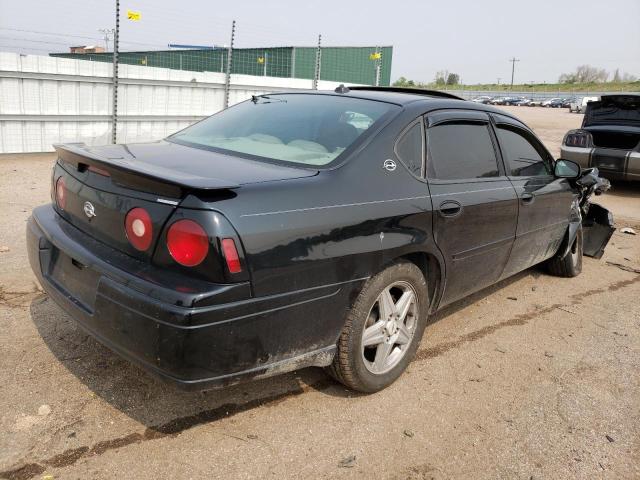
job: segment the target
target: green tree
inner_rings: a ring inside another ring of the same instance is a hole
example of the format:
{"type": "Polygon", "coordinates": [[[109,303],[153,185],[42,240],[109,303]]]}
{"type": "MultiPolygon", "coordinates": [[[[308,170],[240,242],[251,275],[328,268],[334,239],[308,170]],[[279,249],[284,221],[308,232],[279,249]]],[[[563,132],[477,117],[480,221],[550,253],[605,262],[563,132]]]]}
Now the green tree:
{"type": "Polygon", "coordinates": [[[590,65],[582,65],[577,67],[575,71],[570,73],[565,73],[559,76],[559,83],[603,83],[607,81],[609,74],[605,69],[594,67],[590,65]]]}
{"type": "Polygon", "coordinates": [[[448,71],[444,70],[442,71],[437,71],[434,80],[435,85],[442,86],[446,84],[446,81],[449,74],[448,71]]]}
{"type": "Polygon", "coordinates": [[[459,74],[453,73],[449,73],[446,80],[446,85],[455,85],[459,84],[460,78],[459,74]]]}
{"type": "Polygon", "coordinates": [[[409,79],[406,79],[406,78],[402,76],[392,84],[392,86],[401,87],[412,87],[416,86],[416,84],[413,80],[409,79]]]}
{"type": "Polygon", "coordinates": [[[612,80],[613,83],[617,83],[621,82],[621,78],[620,73],[618,68],[615,69],[612,80]]]}

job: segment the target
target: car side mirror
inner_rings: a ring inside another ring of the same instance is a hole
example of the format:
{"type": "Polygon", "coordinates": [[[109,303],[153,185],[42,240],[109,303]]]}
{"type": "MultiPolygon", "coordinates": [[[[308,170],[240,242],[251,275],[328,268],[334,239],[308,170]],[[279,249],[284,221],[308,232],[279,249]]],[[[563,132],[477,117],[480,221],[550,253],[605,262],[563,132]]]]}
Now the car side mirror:
{"type": "Polygon", "coordinates": [[[581,167],[576,163],[572,161],[563,159],[559,159],[555,162],[554,173],[555,177],[560,178],[575,179],[579,177],[581,173],[581,167]]]}

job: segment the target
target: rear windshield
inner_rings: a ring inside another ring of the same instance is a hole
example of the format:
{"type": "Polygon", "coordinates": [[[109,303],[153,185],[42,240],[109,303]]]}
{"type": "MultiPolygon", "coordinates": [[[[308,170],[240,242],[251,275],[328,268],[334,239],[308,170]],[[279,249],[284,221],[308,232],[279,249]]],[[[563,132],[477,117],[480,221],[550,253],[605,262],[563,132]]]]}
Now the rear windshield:
{"type": "Polygon", "coordinates": [[[329,164],[348,148],[381,117],[392,110],[401,108],[396,105],[362,99],[328,95],[302,94],[271,94],[256,97],[225,110],[177,133],[169,138],[180,143],[233,153],[259,157],[273,160],[313,166],[321,166],[329,164]]]}

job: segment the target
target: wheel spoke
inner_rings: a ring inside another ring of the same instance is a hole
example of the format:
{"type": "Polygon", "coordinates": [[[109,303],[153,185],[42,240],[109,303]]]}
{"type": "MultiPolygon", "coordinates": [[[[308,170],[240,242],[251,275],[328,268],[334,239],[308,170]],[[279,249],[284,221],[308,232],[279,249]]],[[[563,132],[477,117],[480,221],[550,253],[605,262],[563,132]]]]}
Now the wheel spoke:
{"type": "Polygon", "coordinates": [[[393,346],[394,345],[390,343],[384,342],[378,346],[373,364],[374,371],[381,372],[385,369],[385,365],[390,353],[391,353],[393,346]]]}
{"type": "Polygon", "coordinates": [[[408,289],[402,294],[400,298],[395,305],[395,310],[398,316],[399,322],[404,323],[407,314],[410,308],[414,301],[415,296],[412,290],[408,289]]]}
{"type": "Polygon", "coordinates": [[[385,321],[391,317],[395,311],[395,307],[393,299],[390,292],[390,288],[385,288],[381,293],[378,298],[378,302],[380,314],[380,319],[385,321]]]}
{"type": "Polygon", "coordinates": [[[364,347],[369,346],[377,345],[383,342],[385,338],[384,331],[383,333],[385,322],[383,321],[378,321],[373,325],[369,327],[364,330],[362,342],[364,347]]]}
{"type": "Polygon", "coordinates": [[[395,343],[399,344],[404,345],[409,343],[411,339],[411,333],[406,325],[402,324],[404,325],[401,325],[398,331],[398,335],[396,340],[395,343]]]}

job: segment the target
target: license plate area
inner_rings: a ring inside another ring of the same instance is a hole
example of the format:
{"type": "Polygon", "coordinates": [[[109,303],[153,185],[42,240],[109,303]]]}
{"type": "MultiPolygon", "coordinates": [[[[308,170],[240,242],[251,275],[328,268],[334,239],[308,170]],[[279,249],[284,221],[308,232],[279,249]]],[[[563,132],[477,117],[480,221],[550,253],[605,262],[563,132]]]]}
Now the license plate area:
{"type": "Polygon", "coordinates": [[[83,264],[79,261],[74,259],[55,247],[52,247],[48,253],[50,255],[49,264],[46,275],[49,281],[69,299],[78,306],[89,313],[93,313],[97,288],[100,277],[100,275],[90,267],[83,264]]]}

